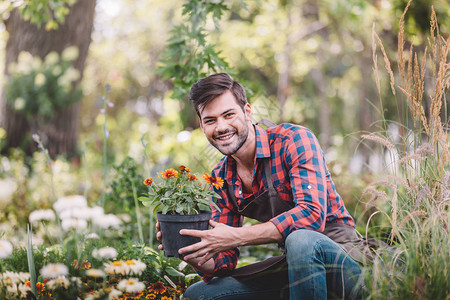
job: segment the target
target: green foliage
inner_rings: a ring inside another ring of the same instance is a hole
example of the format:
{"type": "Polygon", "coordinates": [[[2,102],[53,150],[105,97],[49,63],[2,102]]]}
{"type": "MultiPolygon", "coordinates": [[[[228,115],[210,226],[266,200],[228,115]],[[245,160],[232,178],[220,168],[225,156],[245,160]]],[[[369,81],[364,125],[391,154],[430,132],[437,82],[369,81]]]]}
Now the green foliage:
{"type": "Polygon", "coordinates": [[[168,41],[168,45],[161,57],[162,66],[158,69],[158,73],[162,74],[165,79],[172,78],[174,86],[173,91],[172,98],[181,100],[188,94],[191,87],[199,78],[204,77],[211,72],[225,71],[228,67],[227,62],[221,57],[214,44],[208,44],[205,26],[208,17],[210,14],[217,30],[218,28],[218,23],[224,12],[228,10],[227,6],[220,2],[194,0],[190,0],[183,5],[183,16],[188,18],[188,22],[174,27],[171,32],[171,36],[168,41]]]}
{"type": "Polygon", "coordinates": [[[17,6],[17,1],[11,0],[6,0],[5,7],[9,10],[16,8],[18,8],[23,18],[40,27],[44,23],[46,30],[50,30],[57,29],[59,25],[64,23],[66,16],[70,13],[70,8],[77,0],[31,0],[23,1],[17,6]]]}
{"type": "Polygon", "coordinates": [[[21,52],[18,58],[18,62],[10,64],[9,69],[11,76],[5,87],[7,103],[16,111],[24,115],[29,120],[41,121],[53,116],[56,110],[67,107],[81,99],[82,94],[80,88],[74,88],[74,82],[78,81],[80,77],[79,72],[72,67],[72,62],[78,55],[78,49],[75,47],[69,47],[62,52],[61,57],[55,52],[51,52],[46,56],[44,61],[37,57],[33,57],[27,52],[21,52]]]}
{"type": "MultiPolygon", "coordinates": [[[[410,61],[406,64],[408,58],[404,55],[403,40],[400,40],[398,49],[401,72],[400,90],[406,97],[402,98],[407,102],[411,114],[404,116],[404,125],[400,124],[399,133],[396,143],[389,142],[395,139],[386,132],[387,138],[375,139],[387,148],[394,166],[392,175],[387,175],[385,180],[376,181],[367,189],[373,196],[368,205],[378,209],[373,213],[383,216],[382,221],[378,224],[390,230],[390,241],[395,247],[383,251],[366,273],[367,285],[366,294],[372,299],[448,299],[450,291],[448,260],[450,256],[450,241],[448,230],[450,211],[449,201],[450,197],[450,174],[449,167],[450,157],[448,135],[444,128],[447,121],[440,118],[441,107],[446,100],[444,96],[450,86],[444,80],[450,76],[448,60],[448,49],[450,49],[450,38],[443,39],[433,25],[438,23],[432,7],[431,20],[431,37],[428,44],[434,53],[446,53],[428,57],[421,55],[423,62],[418,61],[418,54],[414,48],[409,48],[410,61]],[[428,88],[433,85],[432,101],[429,116],[424,114],[423,90],[428,88]],[[438,66],[438,72],[431,71],[438,66]],[[426,79],[425,72],[430,72],[426,79]]],[[[400,21],[400,38],[404,35],[403,16],[400,21]]]]}
{"type": "MultiPolygon", "coordinates": [[[[189,173],[190,169],[181,166],[179,172],[172,168],[162,172],[162,181],[159,183],[154,183],[152,178],[146,180],[144,184],[150,185],[147,195],[138,198],[146,206],[153,207],[154,211],[159,210],[164,214],[196,214],[205,209],[210,209],[210,203],[218,209],[217,205],[209,199],[217,194],[198,181],[196,175],[189,173]]],[[[217,177],[209,177],[210,179],[217,180],[217,177]]]]}
{"type": "Polygon", "coordinates": [[[134,182],[137,194],[140,195],[147,190],[142,184],[143,175],[139,171],[138,165],[134,159],[130,157],[126,157],[120,164],[113,166],[113,179],[109,186],[110,192],[105,195],[106,203],[111,207],[111,211],[115,210],[131,214],[133,214],[134,208],[133,195],[132,182],[134,182]]]}

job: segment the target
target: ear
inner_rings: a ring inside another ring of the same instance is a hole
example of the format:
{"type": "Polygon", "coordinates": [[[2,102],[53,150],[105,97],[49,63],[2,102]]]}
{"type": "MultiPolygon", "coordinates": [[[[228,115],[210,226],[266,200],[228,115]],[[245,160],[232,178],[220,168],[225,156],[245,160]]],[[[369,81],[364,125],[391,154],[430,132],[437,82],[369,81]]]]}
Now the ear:
{"type": "Polygon", "coordinates": [[[252,108],[248,102],[244,107],[245,114],[246,116],[246,120],[251,122],[252,112],[252,108]]]}

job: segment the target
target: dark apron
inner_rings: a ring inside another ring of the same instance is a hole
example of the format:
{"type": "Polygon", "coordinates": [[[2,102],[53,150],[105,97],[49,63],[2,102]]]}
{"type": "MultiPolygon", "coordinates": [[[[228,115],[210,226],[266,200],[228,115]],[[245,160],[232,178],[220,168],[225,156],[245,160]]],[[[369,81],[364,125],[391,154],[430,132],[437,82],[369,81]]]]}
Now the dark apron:
{"type": "MultiPolygon", "coordinates": [[[[274,217],[289,210],[295,206],[295,202],[285,201],[280,198],[273,185],[270,158],[263,158],[264,171],[268,186],[268,189],[245,206],[241,208],[237,203],[232,186],[228,185],[228,195],[230,200],[235,207],[235,211],[241,215],[263,222],[267,222],[274,217]]],[[[361,263],[365,263],[367,259],[372,260],[372,254],[369,248],[371,244],[359,237],[355,229],[349,225],[338,223],[326,223],[324,231],[322,233],[330,238],[338,244],[356,261],[361,263]]],[[[286,254],[272,257],[263,261],[248,265],[234,270],[231,275],[237,278],[252,276],[256,274],[270,272],[285,272],[287,277],[287,269],[286,254]]]]}

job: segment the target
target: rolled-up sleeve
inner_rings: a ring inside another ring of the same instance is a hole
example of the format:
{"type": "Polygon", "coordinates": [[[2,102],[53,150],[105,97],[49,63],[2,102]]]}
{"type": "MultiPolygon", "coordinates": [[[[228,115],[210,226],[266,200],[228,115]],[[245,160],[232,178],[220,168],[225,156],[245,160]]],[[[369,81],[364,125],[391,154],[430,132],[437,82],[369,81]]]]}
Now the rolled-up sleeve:
{"type": "MultiPolygon", "coordinates": [[[[237,214],[230,209],[230,205],[227,194],[224,189],[215,189],[215,191],[220,196],[214,199],[214,200],[220,209],[220,211],[213,207],[212,208],[212,219],[216,222],[224,224],[235,227],[241,227],[243,223],[243,217],[237,214]]],[[[240,252],[238,248],[233,249],[218,253],[213,257],[215,266],[214,270],[209,274],[197,272],[202,278],[207,284],[213,276],[224,276],[230,274],[236,267],[240,252]]]]}

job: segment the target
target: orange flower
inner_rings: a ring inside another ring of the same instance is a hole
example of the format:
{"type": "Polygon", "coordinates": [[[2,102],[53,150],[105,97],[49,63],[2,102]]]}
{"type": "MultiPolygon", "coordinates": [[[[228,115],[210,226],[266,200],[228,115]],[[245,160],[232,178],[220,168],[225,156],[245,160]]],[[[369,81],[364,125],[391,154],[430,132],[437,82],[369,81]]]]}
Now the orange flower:
{"type": "Polygon", "coordinates": [[[193,181],[198,180],[197,176],[194,174],[189,174],[191,173],[187,174],[187,177],[191,180],[193,181]]]}
{"type": "Polygon", "coordinates": [[[181,185],[177,185],[177,188],[180,189],[181,189],[182,186],[181,185]]]}
{"type": "Polygon", "coordinates": [[[91,263],[90,263],[86,260],[83,262],[82,269],[86,269],[86,270],[91,268],[91,263]]]}
{"type": "Polygon", "coordinates": [[[191,169],[186,167],[183,165],[181,165],[178,169],[182,172],[190,172],[191,170],[191,169]]]}
{"type": "Polygon", "coordinates": [[[217,177],[209,176],[206,172],[203,177],[208,184],[212,185],[216,188],[218,189],[223,187],[223,183],[224,183],[223,179],[221,177],[217,177]]]}
{"type": "Polygon", "coordinates": [[[43,291],[44,291],[45,287],[44,283],[40,282],[37,282],[36,284],[37,292],[40,293],[43,291]]]}
{"type": "Polygon", "coordinates": [[[162,282],[156,282],[151,285],[151,290],[156,294],[163,294],[167,289],[162,282]]]}
{"type": "Polygon", "coordinates": [[[143,183],[145,185],[151,185],[153,181],[154,180],[150,177],[151,178],[146,178],[143,183]]]}
{"type": "Polygon", "coordinates": [[[170,168],[169,169],[165,170],[167,171],[161,172],[162,177],[165,179],[167,179],[173,177],[178,178],[178,171],[174,170],[176,169],[170,168]]]}

